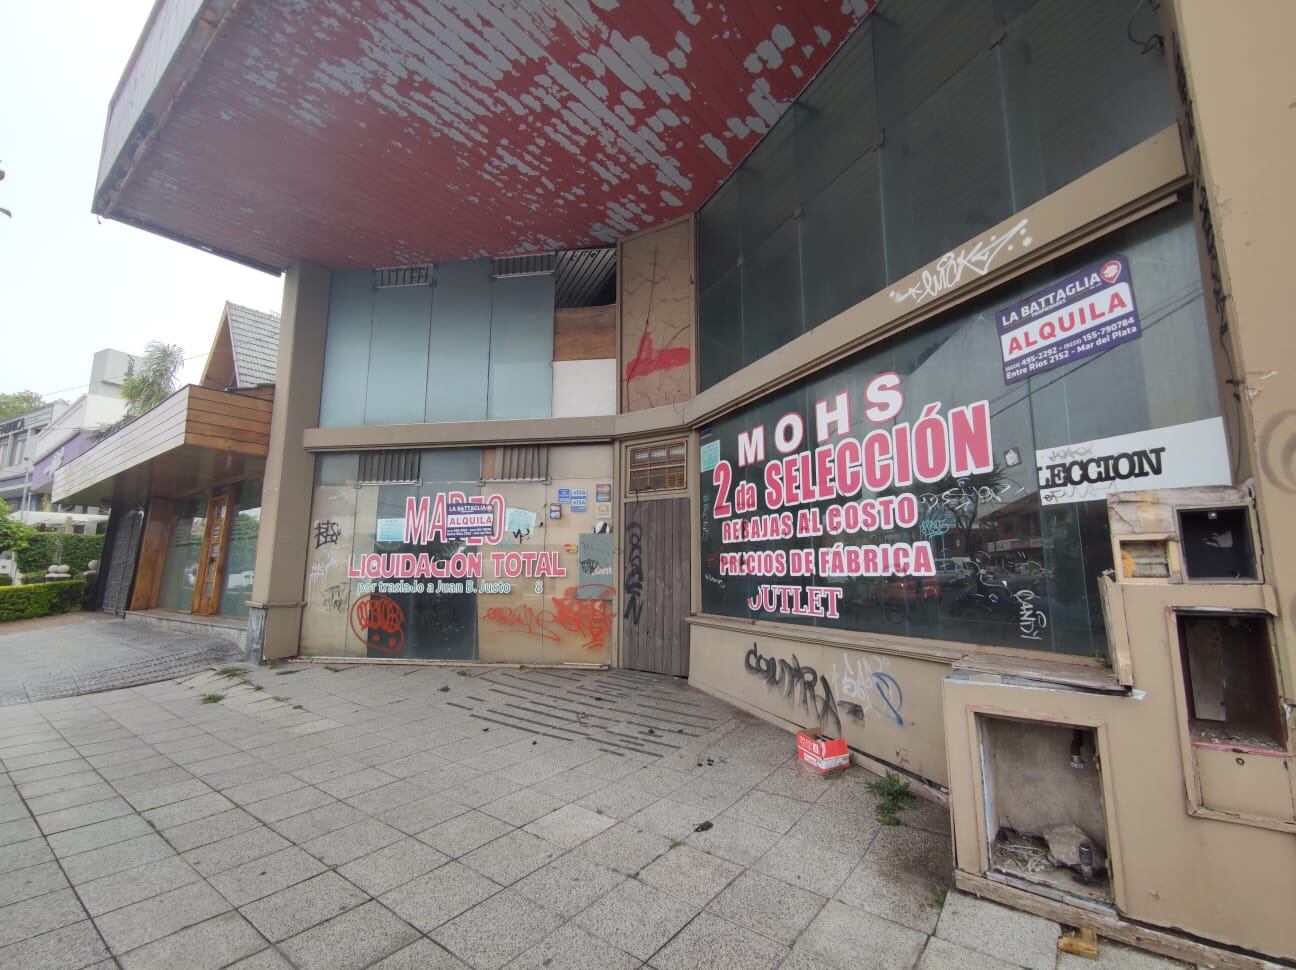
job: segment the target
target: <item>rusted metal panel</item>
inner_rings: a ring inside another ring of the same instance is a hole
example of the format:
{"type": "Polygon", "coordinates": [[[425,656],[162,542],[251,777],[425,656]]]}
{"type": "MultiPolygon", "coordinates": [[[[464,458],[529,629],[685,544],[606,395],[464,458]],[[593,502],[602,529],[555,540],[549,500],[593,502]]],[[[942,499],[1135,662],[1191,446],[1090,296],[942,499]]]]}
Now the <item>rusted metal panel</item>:
{"type": "Polygon", "coordinates": [[[624,536],[622,540],[622,568],[623,572],[621,641],[623,645],[623,667],[677,676],[687,676],[689,672],[689,633],[687,623],[690,605],[689,585],[691,580],[689,528],[690,502],[688,498],[626,502],[624,536]]]}
{"type": "Polygon", "coordinates": [[[189,80],[164,118],[159,114],[138,158],[105,152],[104,171],[132,170],[126,180],[101,179],[96,211],[262,265],[280,267],[299,257],[337,268],[410,264],[604,244],[695,209],[730,172],[866,14],[873,0],[679,0],[669,5],[590,0],[389,3],[378,0],[332,0],[305,15],[298,5],[243,0],[231,8],[191,74],[163,77],[161,87],[189,80]]]}

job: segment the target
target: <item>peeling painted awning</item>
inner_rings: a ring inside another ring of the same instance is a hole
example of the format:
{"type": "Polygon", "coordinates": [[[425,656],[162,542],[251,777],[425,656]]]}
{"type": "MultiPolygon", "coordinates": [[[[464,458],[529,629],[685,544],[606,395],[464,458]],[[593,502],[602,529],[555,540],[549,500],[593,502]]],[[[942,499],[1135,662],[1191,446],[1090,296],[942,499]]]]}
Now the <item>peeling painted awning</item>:
{"type": "Polygon", "coordinates": [[[337,268],[392,265],[596,246],[697,208],[731,171],[864,17],[874,0],[674,0],[674,4],[599,0],[495,0],[472,4],[441,0],[333,0],[318,5],[257,0],[158,0],[111,104],[93,211],[259,266],[278,270],[299,257],[337,268]]]}

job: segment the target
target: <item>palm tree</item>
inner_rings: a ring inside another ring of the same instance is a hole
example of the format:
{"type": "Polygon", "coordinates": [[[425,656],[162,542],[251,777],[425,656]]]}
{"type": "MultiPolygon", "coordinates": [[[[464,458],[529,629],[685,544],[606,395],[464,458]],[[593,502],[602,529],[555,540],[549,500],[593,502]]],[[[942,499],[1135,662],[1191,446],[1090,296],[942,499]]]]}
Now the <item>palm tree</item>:
{"type": "Polygon", "coordinates": [[[184,363],[184,350],[179,346],[154,340],[147,343],[144,356],[140,358],[133,371],[122,383],[122,395],[127,403],[125,414],[118,421],[102,426],[96,430],[95,437],[101,439],[113,433],[154,408],[174,392],[178,375],[184,363]]]}

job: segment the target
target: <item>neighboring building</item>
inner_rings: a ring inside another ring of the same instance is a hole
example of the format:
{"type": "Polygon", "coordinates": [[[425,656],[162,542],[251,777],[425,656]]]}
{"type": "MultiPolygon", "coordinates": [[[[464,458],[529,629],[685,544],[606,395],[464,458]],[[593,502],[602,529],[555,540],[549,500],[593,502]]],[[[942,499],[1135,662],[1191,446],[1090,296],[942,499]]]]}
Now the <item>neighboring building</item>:
{"type": "Polygon", "coordinates": [[[46,404],[31,412],[0,422],[0,497],[15,511],[19,512],[37,507],[39,503],[32,495],[30,489],[32,468],[36,455],[37,440],[53,420],[67,409],[68,403],[62,399],[46,404]]]}
{"type": "Polygon", "coordinates": [[[261,480],[268,443],[278,336],[278,316],[227,303],[200,384],[183,387],[149,412],[59,466],[54,473],[54,501],[112,506],[99,587],[101,608],[113,612],[134,612],[168,623],[199,617],[219,634],[241,641],[244,622],[247,613],[260,519],[261,480]]]}
{"type": "Polygon", "coordinates": [[[450,5],[335,11],[327,31],[308,32],[283,5],[161,2],[150,20],[110,111],[94,211],[287,276],[248,634],[251,656],[609,664],[674,674],[778,723],[841,733],[864,764],[903,772],[949,798],[959,887],[1187,959],[1248,965],[1246,953],[1296,960],[1296,654],[1296,527],[1290,521],[1295,349],[1282,270],[1296,209],[1289,168],[1296,5],[975,0],[661,5],[450,5]]]}

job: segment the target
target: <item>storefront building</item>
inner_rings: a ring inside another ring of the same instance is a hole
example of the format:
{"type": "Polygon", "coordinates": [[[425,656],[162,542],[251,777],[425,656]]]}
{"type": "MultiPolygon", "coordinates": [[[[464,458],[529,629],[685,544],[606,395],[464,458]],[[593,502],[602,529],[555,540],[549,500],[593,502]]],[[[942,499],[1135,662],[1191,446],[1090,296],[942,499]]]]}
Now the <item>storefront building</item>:
{"type": "Polygon", "coordinates": [[[190,630],[199,625],[206,632],[243,643],[254,574],[262,501],[262,481],[273,401],[278,317],[227,302],[200,384],[181,388],[155,408],[100,441],[53,471],[55,500],[111,506],[97,596],[99,609],[190,630]]]}
{"type": "Polygon", "coordinates": [[[863,764],[903,772],[950,802],[960,887],[1176,956],[1239,966],[1296,955],[1286,901],[1296,894],[1296,654],[1285,592],[1296,584],[1296,537],[1282,514],[1293,480],[1280,255],[1295,201],[1279,159],[1290,155],[1292,9],[1273,1],[1236,12],[1205,4],[979,0],[935,4],[883,0],[875,5],[674,9],[658,22],[621,9],[516,11],[339,20],[323,40],[263,50],[285,16],[262,7],[190,20],[163,2],[127,77],[166,63],[111,114],[96,209],[288,275],[249,617],[249,648],[256,657],[616,665],[673,674],[775,722],[844,736],[863,764]],[[287,131],[312,141],[314,160],[286,152],[249,175],[246,203],[258,231],[229,216],[204,170],[220,152],[207,133],[231,102],[228,144],[287,131]],[[161,99],[203,65],[164,126],[165,156],[127,136],[146,99],[161,99]],[[296,179],[319,190],[318,213],[275,195],[296,179]],[[435,28],[469,40],[463,49],[439,45],[435,28]]]}

